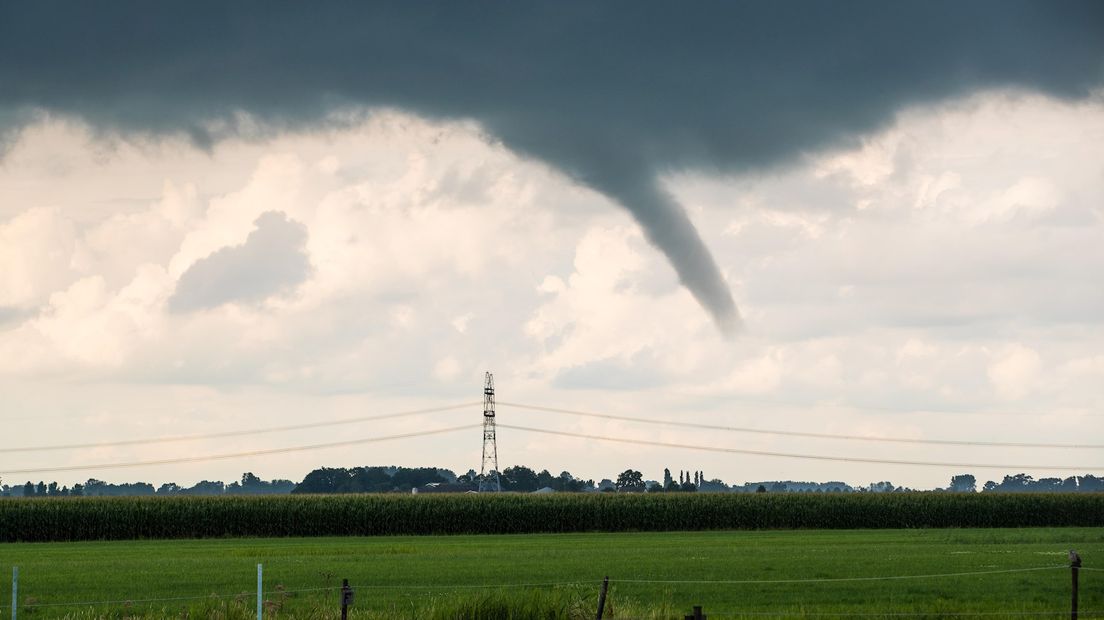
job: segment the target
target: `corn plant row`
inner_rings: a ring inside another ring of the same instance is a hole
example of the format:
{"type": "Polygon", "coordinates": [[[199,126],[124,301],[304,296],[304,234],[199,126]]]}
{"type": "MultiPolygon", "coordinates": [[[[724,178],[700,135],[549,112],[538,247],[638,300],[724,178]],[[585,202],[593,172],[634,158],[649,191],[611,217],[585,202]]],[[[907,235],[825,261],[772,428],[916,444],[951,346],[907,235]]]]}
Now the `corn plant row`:
{"type": "Polygon", "coordinates": [[[965,494],[937,493],[863,494],[624,494],[592,493],[539,495],[505,494],[412,496],[391,494],[141,498],[111,497],[0,499],[0,542],[249,537],[501,534],[511,533],[709,530],[999,527],[1104,526],[1104,494],[965,494]]]}

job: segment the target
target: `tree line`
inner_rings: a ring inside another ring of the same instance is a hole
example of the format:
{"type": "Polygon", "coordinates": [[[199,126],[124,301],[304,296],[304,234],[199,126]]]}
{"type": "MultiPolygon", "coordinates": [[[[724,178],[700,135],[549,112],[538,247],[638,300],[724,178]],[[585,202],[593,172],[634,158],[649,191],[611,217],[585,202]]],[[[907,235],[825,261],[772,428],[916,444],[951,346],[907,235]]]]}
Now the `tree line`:
{"type": "MultiPolygon", "coordinates": [[[[427,467],[367,466],[347,468],[321,468],[310,471],[299,484],[286,479],[262,480],[251,472],[243,473],[240,480],[229,483],[205,480],[188,487],[169,482],[156,487],[145,482],[115,484],[93,479],[69,487],[42,481],[12,486],[0,485],[0,497],[126,496],[206,496],[233,495],[367,493],[409,493],[414,489],[460,491],[477,490],[481,477],[473,469],[459,476],[447,468],[427,467]]],[[[555,476],[546,469],[539,472],[520,464],[501,470],[499,480],[503,491],[524,493],[546,489],[557,492],[622,492],[675,493],[680,492],[889,493],[914,492],[910,488],[896,486],[886,480],[856,487],[843,482],[764,481],[730,485],[717,478],[707,479],[703,471],[679,470],[677,482],[670,469],[664,469],[662,480],[646,480],[639,470],[627,469],[612,479],[593,480],[576,477],[566,470],[555,476]]],[[[1104,478],[1091,475],[1036,479],[1024,473],[1004,476],[1001,482],[987,481],[978,488],[977,479],[971,473],[952,476],[948,486],[933,491],[968,493],[1068,492],[1104,492],[1104,478]]]]}
{"type": "Polygon", "coordinates": [[[11,497],[69,497],[92,496],[190,496],[286,494],[291,492],[297,484],[293,481],[278,479],[267,481],[262,480],[251,472],[245,472],[240,480],[227,484],[221,481],[201,481],[189,487],[183,487],[173,482],[165,483],[156,488],[150,483],[142,482],[114,484],[91,478],[84,483],[76,483],[72,487],[61,486],[56,482],[47,483],[40,481],[36,484],[28,481],[23,485],[14,486],[0,485],[0,496],[11,497]]]}

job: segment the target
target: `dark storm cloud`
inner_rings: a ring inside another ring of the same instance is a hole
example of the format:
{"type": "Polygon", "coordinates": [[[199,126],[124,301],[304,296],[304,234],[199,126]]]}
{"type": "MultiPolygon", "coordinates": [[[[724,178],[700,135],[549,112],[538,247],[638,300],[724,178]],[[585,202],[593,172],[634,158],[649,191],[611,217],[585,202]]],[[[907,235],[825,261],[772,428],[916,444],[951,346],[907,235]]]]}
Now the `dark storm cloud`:
{"type": "Polygon", "coordinates": [[[341,107],[392,106],[430,117],[475,119],[512,149],[547,162],[626,207],[672,263],[681,280],[727,332],[739,325],[738,313],[720,271],[681,207],[657,184],[657,175],[674,170],[740,171],[778,164],[804,151],[844,144],[887,123],[901,106],[955,96],[990,87],[1021,87],[1067,98],[1086,96],[1104,78],[1104,2],[945,1],[877,2],[618,2],[358,3],[317,9],[315,3],[5,3],[0,9],[0,107],[10,112],[38,108],[79,116],[104,129],[186,133],[203,146],[235,131],[234,113],[243,111],[277,129],[323,122],[341,107]]]}
{"type": "Polygon", "coordinates": [[[255,222],[255,228],[242,245],[223,248],[191,265],[181,276],[175,292],[169,300],[169,309],[174,312],[184,312],[215,307],[233,301],[257,302],[290,289],[303,281],[310,273],[309,261],[302,250],[307,236],[303,225],[288,219],[283,213],[273,211],[262,214],[255,222]]]}

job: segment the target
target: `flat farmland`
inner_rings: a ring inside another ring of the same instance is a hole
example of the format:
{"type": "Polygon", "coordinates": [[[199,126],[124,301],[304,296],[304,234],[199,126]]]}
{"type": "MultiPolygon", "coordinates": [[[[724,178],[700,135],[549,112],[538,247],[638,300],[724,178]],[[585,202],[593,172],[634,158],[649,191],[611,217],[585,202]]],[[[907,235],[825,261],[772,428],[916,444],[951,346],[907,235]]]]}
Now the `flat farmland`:
{"type": "MultiPolygon", "coordinates": [[[[339,618],[337,587],[345,577],[357,590],[351,618],[594,618],[601,578],[611,577],[606,618],[680,618],[699,604],[709,617],[884,617],[888,618],[1069,617],[1070,591],[1069,548],[1079,551],[1087,568],[1104,568],[1104,528],[1058,527],[1048,528],[722,531],[297,538],[266,538],[8,543],[0,545],[0,567],[19,566],[19,618],[251,618],[256,614],[256,564],[263,564],[266,618],[339,618]]],[[[1104,614],[1104,571],[1081,571],[1081,617],[1104,614]]]]}

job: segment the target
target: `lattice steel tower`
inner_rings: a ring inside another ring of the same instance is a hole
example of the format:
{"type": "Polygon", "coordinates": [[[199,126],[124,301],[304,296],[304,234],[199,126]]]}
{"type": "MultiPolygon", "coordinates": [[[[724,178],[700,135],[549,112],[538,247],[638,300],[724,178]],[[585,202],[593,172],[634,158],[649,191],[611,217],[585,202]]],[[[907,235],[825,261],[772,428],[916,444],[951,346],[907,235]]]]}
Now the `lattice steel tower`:
{"type": "Polygon", "coordinates": [[[498,466],[495,426],[495,399],[492,373],[486,371],[485,376],[484,397],[482,463],[478,488],[479,492],[489,491],[500,492],[501,488],[498,466]]]}

